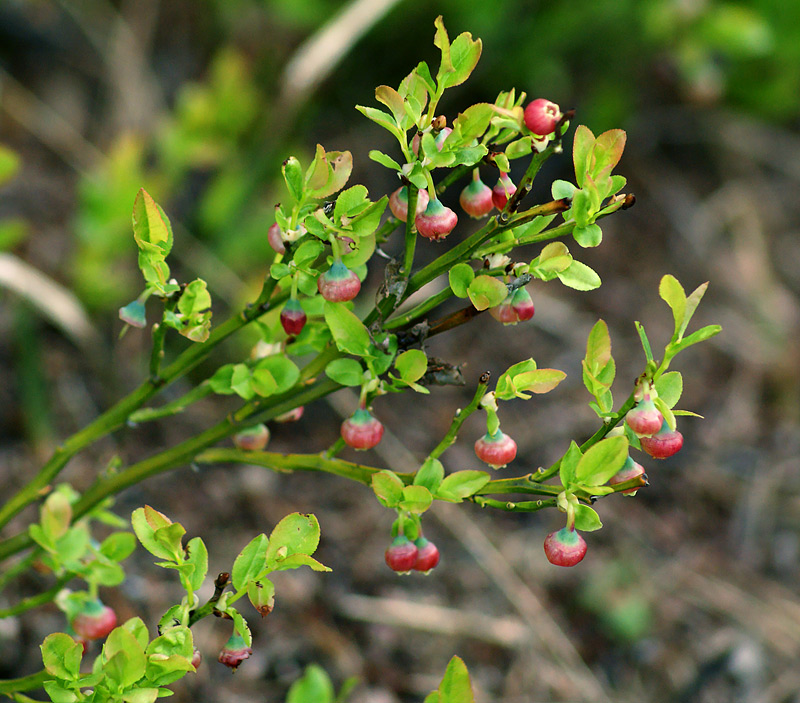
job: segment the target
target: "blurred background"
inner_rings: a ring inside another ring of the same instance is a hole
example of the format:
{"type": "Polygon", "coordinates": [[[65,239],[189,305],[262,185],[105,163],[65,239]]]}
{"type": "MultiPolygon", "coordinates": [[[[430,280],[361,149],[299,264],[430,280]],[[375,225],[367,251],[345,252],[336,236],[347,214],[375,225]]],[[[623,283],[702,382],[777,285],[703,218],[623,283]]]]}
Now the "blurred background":
{"type": "MultiPolygon", "coordinates": [[[[353,109],[354,104],[374,105],[375,85],[397,85],[420,59],[437,66],[433,20],[442,13],[451,38],[466,30],[483,39],[483,56],[470,82],[449,92],[440,108],[450,119],[473,102],[491,100],[510,87],[554,100],[595,132],[622,126],[629,142],[618,171],[626,176],[637,207],[603,221],[605,240],[599,249],[572,252],[600,273],[604,286],[590,294],[533,283],[536,317],[523,327],[502,327],[487,317],[432,341],[428,352],[461,366],[468,386],[436,389],[429,398],[380,398],[374,409],[389,430],[378,452],[349,458],[406,471],[435,445],[485,369],[496,374],[528,356],[569,373],[555,394],[502,407],[503,428],[519,442],[519,458],[502,475],[518,475],[547,464],[597,428],[579,372],[587,333],[599,316],[609,323],[618,370],[617,397],[623,398],[644,364],[632,321],[643,321],[655,346],[668,340],[672,316],[657,294],[658,279],[671,272],[690,290],[708,279],[711,286],[693,324],[722,323],[722,335],[681,355],[674,366],[685,374],[682,406],[707,418],[682,420],[686,446],[676,458],[645,462],[651,486],[632,500],[615,496],[598,504],[606,529],[588,536],[589,554],[575,570],[550,567],[540,550],[544,535],[563,524],[559,513],[519,516],[437,504],[425,518],[426,534],[442,551],[442,564],[428,577],[398,578],[382,564],[392,518],[369,491],[330,477],[276,476],[256,467],[183,468],[130,490],[116,504],[120,515],[148,502],[207,540],[213,573],[225,570],[249,539],[294,509],[318,515],[324,536],[318,556],[334,573],[286,572],[278,576],[276,609],[264,622],[253,622],[257,652],[233,677],[213,659],[229,633],[223,622],[202,622],[195,635],[208,664],[176,687],[176,700],[282,701],[288,686],[311,661],[326,667],[337,686],[352,675],[362,681],[350,699],[359,703],[415,703],[436,686],[452,653],[469,665],[478,702],[661,701],[800,702],[800,386],[800,134],[800,4],[781,0],[574,0],[570,2],[450,0],[4,0],[0,5],[0,481],[6,494],[31,476],[56,445],[137,384],[146,370],[150,334],[134,330],[120,340],[117,310],[142,290],[129,221],[135,193],[143,185],[168,212],[177,233],[171,264],[181,281],[203,276],[213,293],[215,322],[256,292],[272,253],[265,238],[280,191],[280,163],[292,153],[308,164],[316,143],[354,154],[353,182],[367,185],[374,200],[397,186],[393,175],[366,157],[371,147],[394,154],[391,138],[353,109]]],[[[127,463],[157,452],[215,421],[231,405],[217,397],[164,424],[122,430],[74,459],[63,476],[81,490],[116,453],[127,463]]],[[[124,618],[139,614],[151,627],[176,595],[176,584],[139,551],[128,560],[129,580],[103,596],[124,618]]],[[[65,626],[54,607],[2,623],[0,677],[17,676],[40,669],[38,645],[47,633],[65,626]]],[[[357,400],[344,392],[308,409],[299,423],[273,427],[272,449],[314,451],[328,447],[357,400]]],[[[444,461],[448,469],[479,468],[471,448],[483,418],[473,417],[444,461]]],[[[572,177],[568,142],[563,156],[547,162],[530,202],[546,200],[551,179],[572,177]]],[[[255,338],[243,333],[193,373],[196,382],[232,357],[246,355],[255,338]]],[[[4,606],[52,585],[46,575],[21,578],[2,595],[4,606]]],[[[170,354],[188,343],[171,339],[170,354]]],[[[189,389],[178,383],[167,399],[189,389]]]]}

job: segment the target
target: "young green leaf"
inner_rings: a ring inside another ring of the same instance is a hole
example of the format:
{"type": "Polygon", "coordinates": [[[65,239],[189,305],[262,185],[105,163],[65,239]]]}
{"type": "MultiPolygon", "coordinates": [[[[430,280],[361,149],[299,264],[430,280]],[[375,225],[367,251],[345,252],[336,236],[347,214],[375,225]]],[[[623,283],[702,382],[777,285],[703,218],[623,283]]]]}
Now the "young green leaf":
{"type": "Polygon", "coordinates": [[[312,664],[307,667],[302,677],[292,684],[287,695],[286,703],[334,703],[335,694],[333,685],[327,673],[319,666],[312,664]]]}
{"type": "Polygon", "coordinates": [[[602,528],[602,523],[596,511],[592,508],[583,504],[578,504],[575,508],[575,529],[579,531],[586,532],[594,531],[602,528]]]}
{"type": "Polygon", "coordinates": [[[275,354],[263,358],[258,361],[253,368],[252,374],[254,383],[254,387],[260,373],[267,372],[274,381],[275,385],[275,389],[271,393],[283,393],[293,388],[298,381],[300,376],[300,371],[296,364],[286,356],[282,354],[275,354]]]}
{"type": "Polygon", "coordinates": [[[402,496],[399,505],[400,509],[416,514],[422,514],[430,507],[433,497],[430,491],[425,486],[419,485],[411,485],[403,487],[402,496]]]}
{"type": "Polygon", "coordinates": [[[474,270],[466,263],[458,263],[450,269],[448,273],[449,283],[454,295],[460,298],[464,298],[468,297],[468,288],[475,278],[474,270]]]}
{"type": "Polygon", "coordinates": [[[393,508],[397,506],[402,498],[403,484],[396,474],[388,470],[384,470],[377,473],[372,476],[371,484],[374,492],[380,503],[386,507],[393,508]]]}
{"type": "MultiPolygon", "coordinates": [[[[459,85],[468,79],[480,59],[482,48],[481,39],[473,40],[471,33],[465,31],[453,41],[450,47],[450,63],[453,69],[443,74],[440,69],[439,84],[447,88],[459,85]]],[[[485,124],[488,128],[488,118],[485,124]]]]}
{"type": "Polygon", "coordinates": [[[291,156],[283,162],[282,167],[283,176],[289,193],[296,202],[302,202],[304,194],[304,175],[298,159],[293,156],[291,156]]]}
{"type": "Polygon", "coordinates": [[[683,389],[682,375],[676,371],[664,373],[656,382],[655,386],[658,396],[668,408],[673,408],[680,399],[683,389]]]}
{"type": "Polygon", "coordinates": [[[309,555],[313,554],[318,545],[320,537],[320,528],[316,517],[312,514],[293,513],[283,518],[275,527],[270,536],[266,553],[267,563],[282,559],[295,554],[302,554],[309,555]]]}
{"type": "Polygon", "coordinates": [[[441,484],[444,477],[444,468],[441,462],[437,459],[428,457],[417,472],[414,479],[414,485],[418,485],[426,487],[434,495],[441,484]]]}
{"type": "Polygon", "coordinates": [[[581,458],[575,470],[575,478],[577,483],[587,486],[601,486],[620,470],[627,459],[629,446],[627,438],[623,436],[617,436],[606,438],[589,448],[581,458]]]}
{"type": "Polygon", "coordinates": [[[626,133],[620,129],[612,129],[601,134],[596,138],[592,152],[592,177],[596,180],[609,176],[614,167],[617,165],[622,156],[626,141],[626,133]]]}
{"type": "Polygon", "coordinates": [[[438,703],[475,703],[474,695],[472,689],[469,674],[467,668],[462,659],[457,656],[453,656],[448,665],[443,678],[438,689],[439,696],[438,703]]]}
{"type": "Polygon", "coordinates": [[[508,295],[508,288],[502,281],[496,278],[482,274],[477,276],[469,285],[467,291],[470,300],[476,309],[481,310],[496,306],[503,302],[508,295]]]}
{"type": "Polygon", "coordinates": [[[399,374],[401,379],[407,383],[412,383],[417,381],[426,373],[428,364],[427,357],[423,351],[419,350],[408,350],[396,356],[394,364],[399,374]]]}
{"type": "Polygon", "coordinates": [[[597,273],[588,266],[574,259],[566,270],[557,272],[558,279],[565,285],[576,290],[585,291],[591,291],[601,286],[601,280],[597,273]]]}
{"type": "Polygon", "coordinates": [[[266,566],[266,552],[269,540],[263,532],[251,540],[235,559],[232,571],[232,581],[234,588],[238,591],[246,587],[247,583],[260,577],[266,566]]]}
{"type": "Polygon", "coordinates": [[[326,375],[332,380],[344,386],[360,386],[364,379],[364,371],[362,366],[356,359],[344,358],[342,359],[335,359],[328,364],[325,370],[326,375]]]}
{"type": "Polygon", "coordinates": [[[684,319],[678,331],[678,338],[681,339],[708,287],[709,283],[707,281],[696,288],[686,299],[686,304],[685,308],[684,319]]]}
{"type": "Polygon", "coordinates": [[[575,240],[582,248],[590,248],[598,246],[602,241],[602,230],[599,225],[593,223],[582,226],[575,226],[572,233],[575,240]]]}
{"type": "Polygon", "coordinates": [[[143,188],[138,191],[134,204],[133,215],[133,227],[135,240],[140,248],[149,255],[155,255],[162,260],[170,253],[173,243],[173,235],[170,222],[163,210],[143,188]]]}
{"type": "Polygon", "coordinates": [[[684,338],[672,348],[676,354],[692,345],[711,338],[720,333],[722,329],[720,325],[713,324],[706,326],[684,338]]]}
{"type": "Polygon", "coordinates": [[[567,451],[563,457],[559,465],[559,474],[562,485],[565,489],[576,482],[576,472],[579,461],[583,455],[578,445],[572,440],[567,451]]]}
{"type": "Polygon", "coordinates": [[[192,565],[192,571],[187,577],[193,591],[199,590],[203,584],[208,568],[208,552],[203,540],[199,537],[194,537],[188,543],[186,547],[186,563],[192,565]]]}
{"type": "Polygon", "coordinates": [[[325,321],[330,329],[338,349],[343,352],[359,356],[367,354],[370,343],[369,333],[366,328],[356,315],[341,303],[333,303],[326,301],[324,308],[325,321]]]}
{"type": "Polygon", "coordinates": [[[80,666],[84,648],[70,636],[64,633],[52,633],[46,637],[40,648],[42,653],[42,658],[45,670],[51,675],[59,679],[69,681],[78,680],[80,673],[80,666]]]}
{"type": "Polygon", "coordinates": [[[491,479],[490,475],[486,472],[474,470],[464,470],[455,472],[446,476],[436,492],[436,497],[447,502],[460,503],[465,498],[474,494],[485,486],[491,479]]]}
{"type": "Polygon", "coordinates": [[[131,517],[131,522],[134,532],[141,543],[151,554],[161,559],[171,559],[172,555],[170,550],[155,538],[156,530],[172,524],[168,518],[149,506],[134,510],[131,517]]]}
{"type": "Polygon", "coordinates": [[[120,688],[127,688],[131,686],[144,676],[147,664],[145,653],[134,635],[123,627],[116,627],[108,636],[102,648],[103,669],[107,676],[117,683],[120,688]]]}
{"type": "Polygon", "coordinates": [[[668,274],[662,277],[659,286],[659,295],[671,308],[674,320],[674,328],[673,341],[679,340],[679,332],[684,322],[686,310],[686,297],[684,289],[675,277],[668,274]]]}
{"type": "Polygon", "coordinates": [[[585,176],[590,170],[591,166],[589,161],[595,142],[595,137],[589,128],[583,125],[579,125],[576,129],[574,136],[573,147],[573,160],[577,185],[582,188],[585,181],[585,176]]]}
{"type": "Polygon", "coordinates": [[[596,377],[612,358],[611,355],[611,341],[607,325],[602,319],[597,321],[593,327],[587,339],[585,360],[590,372],[596,377]]]}

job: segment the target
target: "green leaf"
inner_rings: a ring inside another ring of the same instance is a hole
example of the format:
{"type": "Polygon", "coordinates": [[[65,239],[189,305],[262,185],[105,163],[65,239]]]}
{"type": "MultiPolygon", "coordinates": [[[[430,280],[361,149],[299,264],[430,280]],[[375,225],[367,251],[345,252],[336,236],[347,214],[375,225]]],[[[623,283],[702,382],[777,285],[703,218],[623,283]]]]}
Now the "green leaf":
{"type": "Polygon", "coordinates": [[[171,225],[166,215],[160,206],[155,202],[150,194],[142,188],[138,193],[134,202],[133,217],[133,228],[135,241],[143,252],[147,252],[148,256],[155,255],[162,260],[170,253],[173,243],[173,235],[171,225]]]}
{"type": "Polygon", "coordinates": [[[508,295],[508,288],[502,281],[497,278],[481,274],[475,277],[475,279],[469,284],[467,292],[470,300],[476,309],[481,310],[496,306],[503,302],[508,295]]]}
{"type": "Polygon", "coordinates": [[[137,688],[123,694],[121,700],[125,703],[153,703],[159,696],[159,688],[137,688]]]}
{"type": "Polygon", "coordinates": [[[319,666],[312,664],[307,667],[302,677],[292,684],[287,695],[286,703],[334,703],[335,693],[333,685],[327,673],[319,666]]]}
{"type": "Polygon", "coordinates": [[[124,627],[116,627],[108,636],[103,646],[102,657],[104,662],[103,669],[107,676],[112,679],[122,688],[130,687],[145,675],[146,665],[146,659],[145,654],[135,636],[124,627]]]}
{"type": "Polygon", "coordinates": [[[435,458],[428,457],[417,472],[414,479],[414,485],[418,485],[426,487],[429,491],[435,495],[437,490],[441,484],[444,477],[444,468],[441,462],[435,458]]]}
{"type": "Polygon", "coordinates": [[[568,181],[558,179],[552,182],[551,191],[553,199],[557,200],[565,198],[571,199],[577,190],[578,190],[576,186],[568,181]]]}
{"type": "Polygon", "coordinates": [[[360,386],[364,379],[364,370],[361,364],[353,359],[346,358],[342,359],[335,359],[328,364],[325,370],[326,375],[332,380],[344,386],[360,386]]]}
{"type": "Polygon", "coordinates": [[[173,523],[166,516],[149,506],[134,510],[131,517],[131,522],[134,532],[142,545],[152,554],[161,559],[172,559],[172,552],[155,537],[155,531],[173,523]]]}
{"type": "Polygon", "coordinates": [[[363,356],[367,354],[370,343],[369,333],[359,318],[341,303],[333,303],[326,301],[324,307],[324,315],[326,323],[330,329],[337,347],[341,351],[358,356],[363,356]]]}
{"type": "Polygon", "coordinates": [[[438,689],[439,697],[439,703],[475,703],[474,695],[472,691],[470,677],[465,663],[457,656],[453,656],[449,663],[438,689]]]}
{"type": "Polygon", "coordinates": [[[706,340],[718,334],[722,329],[720,325],[715,324],[706,326],[686,337],[673,347],[675,353],[682,351],[692,345],[706,340]]]}
{"type": "Polygon", "coordinates": [[[533,358],[519,362],[511,366],[501,375],[496,384],[495,391],[496,398],[500,400],[509,400],[518,396],[515,380],[520,374],[527,373],[536,370],[537,366],[533,358]]]}
{"type": "Polygon", "coordinates": [[[232,571],[232,581],[234,588],[238,591],[242,590],[251,581],[259,578],[266,567],[266,552],[269,541],[263,532],[251,540],[235,559],[232,571]]]}
{"type": "Polygon", "coordinates": [[[627,438],[623,436],[616,436],[602,440],[588,449],[581,458],[575,470],[576,481],[587,486],[601,486],[622,468],[628,456],[629,447],[627,438]]]}
{"type": "Polygon", "coordinates": [[[464,112],[459,114],[455,120],[453,126],[454,132],[458,134],[463,142],[469,142],[477,138],[483,134],[489,126],[490,121],[494,114],[494,107],[487,103],[477,103],[467,108],[464,112]]]}
{"type": "Polygon", "coordinates": [[[475,278],[474,271],[469,264],[463,263],[458,263],[448,271],[449,284],[453,292],[457,297],[462,298],[468,297],[468,288],[475,278]]]}
{"type": "Polygon", "coordinates": [[[211,304],[211,297],[207,289],[207,285],[205,281],[201,279],[196,279],[186,286],[177,304],[178,309],[183,315],[190,316],[195,315],[206,310],[211,304]]]}
{"type": "MultiPolygon", "coordinates": [[[[252,605],[263,617],[269,613],[274,608],[274,599],[275,587],[272,581],[266,578],[262,578],[258,580],[251,580],[247,582],[247,591],[248,597],[252,605]]],[[[291,559],[300,555],[294,555],[291,559]]]]}
{"type": "Polygon", "coordinates": [[[684,319],[678,331],[678,338],[681,339],[707,289],[709,284],[706,282],[697,287],[686,299],[684,319]]]}
{"type": "Polygon", "coordinates": [[[324,572],[330,572],[331,569],[307,554],[293,554],[277,562],[272,568],[273,571],[278,571],[299,568],[303,566],[309,566],[313,571],[324,572]]]}
{"type": "Polygon", "coordinates": [[[338,196],[336,200],[333,219],[338,223],[344,217],[353,217],[364,209],[367,204],[369,204],[367,188],[360,184],[351,187],[341,192],[338,196]]]}
{"type": "Polygon", "coordinates": [[[292,260],[298,267],[302,267],[312,263],[323,253],[324,249],[323,243],[316,239],[309,239],[301,244],[295,251],[292,256],[292,260]]]}
{"type": "Polygon", "coordinates": [[[336,151],[326,153],[325,158],[327,165],[327,179],[324,186],[316,187],[307,192],[307,196],[317,199],[326,198],[340,190],[346,184],[351,174],[353,166],[352,155],[349,151],[340,152],[336,151]]]}
{"type": "Polygon", "coordinates": [[[380,503],[384,506],[390,508],[396,507],[402,499],[403,489],[404,485],[397,475],[390,471],[385,470],[377,473],[372,476],[371,485],[374,492],[380,503]]]}
{"type": "Polygon", "coordinates": [[[190,564],[194,567],[188,578],[193,591],[199,590],[203,584],[208,568],[208,552],[203,540],[199,537],[194,537],[188,543],[186,547],[186,563],[190,564]]]}
{"type": "MultiPolygon", "coordinates": [[[[480,39],[474,41],[470,32],[464,32],[453,41],[450,47],[450,62],[453,69],[442,75],[440,70],[440,85],[451,87],[459,85],[466,81],[472,73],[480,58],[482,49],[482,43],[480,39]]],[[[488,118],[486,126],[488,127],[488,118]]]]}
{"type": "Polygon", "coordinates": [[[569,267],[563,271],[556,272],[559,280],[565,285],[576,290],[585,291],[593,290],[601,286],[601,282],[600,278],[596,272],[588,266],[574,259],[569,267]]]}
{"type": "Polygon", "coordinates": [[[602,528],[602,523],[596,511],[592,508],[583,504],[578,504],[575,508],[575,529],[584,532],[590,532],[602,528]]]}
{"type": "Polygon", "coordinates": [[[590,332],[587,340],[585,360],[589,369],[594,376],[597,376],[604,367],[612,360],[611,351],[611,341],[607,325],[602,319],[597,321],[590,332]]]}
{"type": "Polygon", "coordinates": [[[55,491],[50,494],[42,505],[40,512],[40,522],[43,532],[49,540],[54,541],[63,536],[68,531],[72,517],[72,508],[69,500],[65,494],[59,491],[55,491]]]}
{"type": "Polygon", "coordinates": [[[317,143],[314,159],[308,168],[305,175],[305,186],[312,191],[324,188],[331,174],[331,170],[328,164],[327,156],[324,147],[317,143]]]}
{"type": "Polygon", "coordinates": [[[110,535],[101,543],[99,551],[110,560],[118,562],[124,560],[134,551],[136,544],[136,540],[133,534],[126,532],[117,532],[110,535]]]}
{"type": "Polygon", "coordinates": [[[398,127],[392,115],[376,108],[366,106],[356,105],[356,109],[369,119],[399,138],[401,135],[401,131],[398,127]]]}
{"type": "MultiPolygon", "coordinates": [[[[191,657],[186,657],[178,655],[152,655],[147,658],[146,680],[155,686],[167,685],[176,681],[183,677],[187,673],[195,670],[191,663],[191,657]]],[[[151,688],[147,689],[138,688],[138,691],[150,691],[155,692],[158,696],[158,689],[151,688]]]]}
{"type": "Polygon", "coordinates": [[[441,84],[443,74],[448,73],[453,71],[453,66],[450,54],[450,43],[447,31],[444,25],[442,16],[441,15],[436,18],[435,23],[436,30],[434,38],[434,45],[441,50],[441,58],[440,67],[437,76],[437,81],[441,84]]]}
{"type": "Polygon", "coordinates": [[[277,354],[265,357],[257,362],[253,369],[252,375],[255,383],[258,376],[259,372],[267,371],[275,382],[276,388],[272,393],[283,393],[293,388],[299,380],[300,372],[296,364],[284,354],[277,354]]]}
{"type": "Polygon", "coordinates": [[[583,125],[579,125],[576,129],[574,136],[573,147],[573,160],[577,185],[582,188],[585,181],[585,175],[589,169],[589,160],[595,141],[594,135],[589,128],[583,125]]]}
{"type": "Polygon", "coordinates": [[[554,389],[566,376],[565,372],[555,369],[536,369],[536,370],[520,373],[513,380],[516,396],[525,399],[531,398],[526,392],[527,391],[538,394],[542,394],[547,393],[554,389]]]}
{"type": "Polygon", "coordinates": [[[592,170],[592,175],[595,180],[609,176],[614,167],[616,166],[621,158],[626,142],[626,133],[620,129],[612,129],[601,134],[596,138],[592,154],[593,159],[592,170]]]}
{"type": "Polygon", "coordinates": [[[42,661],[47,672],[56,678],[69,681],[78,679],[80,674],[80,667],[83,651],[82,645],[77,642],[70,636],[64,633],[52,633],[46,637],[40,648],[42,653],[42,661]]]}
{"type": "Polygon", "coordinates": [[[303,200],[304,188],[304,175],[298,159],[293,156],[291,156],[283,162],[282,167],[283,176],[289,193],[296,202],[300,202],[303,200]]]}
{"type": "Polygon", "coordinates": [[[465,470],[452,473],[445,477],[441,484],[436,492],[436,498],[450,502],[459,503],[465,498],[474,494],[481,489],[491,480],[490,476],[487,472],[474,470],[465,470]]]}
{"type": "Polygon", "coordinates": [[[43,686],[49,697],[52,703],[75,703],[78,699],[77,694],[73,691],[65,687],[57,680],[44,681],[43,686]]]}
{"type": "Polygon", "coordinates": [[[375,99],[389,108],[397,124],[404,132],[410,125],[403,98],[397,90],[385,85],[381,85],[376,88],[375,93],[375,99]]]}
{"type": "Polygon", "coordinates": [[[304,554],[309,555],[313,554],[319,544],[320,534],[319,524],[316,517],[312,514],[293,513],[283,518],[275,527],[270,536],[266,554],[268,566],[272,563],[295,554],[304,554]]]}
{"type": "Polygon", "coordinates": [[[578,465],[583,455],[578,445],[572,440],[567,451],[563,457],[559,465],[559,474],[562,485],[565,489],[576,482],[576,473],[578,465]]]}
{"type": "Polygon", "coordinates": [[[408,383],[416,382],[426,373],[428,363],[426,354],[420,350],[408,350],[398,355],[395,359],[394,365],[400,375],[401,379],[408,383]]]}
{"type": "Polygon", "coordinates": [[[676,422],[675,417],[671,409],[660,396],[654,399],[654,403],[656,407],[662,415],[667,424],[671,430],[675,430],[676,426],[676,422]]]}
{"type": "Polygon", "coordinates": [[[686,315],[686,297],[684,289],[675,277],[668,274],[661,278],[659,286],[659,296],[668,304],[672,311],[674,320],[674,330],[673,340],[677,340],[686,315]]]}
{"type": "Polygon", "coordinates": [[[370,159],[392,170],[399,172],[402,170],[401,165],[396,161],[387,155],[377,150],[372,149],[368,155],[370,159]]]}
{"type": "Polygon", "coordinates": [[[682,373],[675,371],[665,373],[656,381],[655,386],[659,398],[665,403],[668,408],[673,408],[680,399],[683,389],[682,373]]]}
{"type": "Polygon", "coordinates": [[[127,630],[133,634],[142,649],[145,649],[150,641],[149,633],[147,627],[141,618],[137,617],[133,617],[124,622],[122,626],[127,630]]]}
{"type": "Polygon", "coordinates": [[[575,226],[572,233],[575,240],[581,247],[589,248],[598,246],[602,241],[602,231],[599,225],[595,224],[589,224],[585,226],[575,226]]]}
{"type": "Polygon", "coordinates": [[[184,527],[178,523],[173,523],[156,529],[154,534],[155,540],[167,549],[170,554],[169,559],[178,563],[183,562],[185,555],[182,543],[182,538],[186,531],[184,527]]]}
{"type": "Polygon", "coordinates": [[[183,626],[175,626],[167,630],[162,634],[147,644],[145,651],[146,655],[152,655],[156,654],[169,656],[176,655],[191,659],[193,655],[194,648],[192,631],[189,627],[183,626]]]}
{"type": "Polygon", "coordinates": [[[425,486],[419,485],[410,485],[403,488],[401,500],[399,504],[400,508],[409,512],[417,514],[422,514],[429,508],[433,500],[432,494],[425,486]]]}
{"type": "Polygon", "coordinates": [[[646,358],[648,362],[653,362],[653,356],[651,347],[643,325],[637,321],[634,323],[642,345],[646,358]]]}

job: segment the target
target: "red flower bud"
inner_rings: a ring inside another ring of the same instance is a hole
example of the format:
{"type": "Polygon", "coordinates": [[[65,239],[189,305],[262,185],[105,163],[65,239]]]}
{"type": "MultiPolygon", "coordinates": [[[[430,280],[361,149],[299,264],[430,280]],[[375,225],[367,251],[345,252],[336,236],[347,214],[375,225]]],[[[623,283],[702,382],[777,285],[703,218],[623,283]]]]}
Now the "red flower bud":
{"type": "Polygon", "coordinates": [[[360,408],[355,411],[352,417],[345,420],[341,427],[341,435],[346,444],[352,448],[359,450],[369,449],[379,444],[384,432],[384,426],[365,409],[360,408]]]}
{"type": "Polygon", "coordinates": [[[492,191],[492,198],[494,206],[501,211],[504,209],[509,199],[513,196],[517,189],[514,183],[506,173],[501,172],[500,176],[492,191]]]}
{"type": "Polygon", "coordinates": [[[552,133],[562,116],[559,106],[551,101],[541,98],[534,100],[525,107],[524,114],[524,121],[527,128],[536,135],[544,136],[552,133]]]}
{"type": "Polygon", "coordinates": [[[398,535],[387,549],[385,553],[385,563],[393,570],[400,573],[406,573],[415,568],[418,554],[418,547],[403,535],[398,535]]]}
{"type": "Polygon", "coordinates": [[[513,439],[499,430],[493,435],[486,434],[475,442],[474,449],[477,457],[490,466],[495,469],[501,468],[514,459],[517,452],[517,445],[513,439]]]}
{"type": "Polygon", "coordinates": [[[325,300],[332,302],[345,302],[354,299],[360,290],[361,283],[357,275],[345,266],[341,261],[337,259],[328,271],[320,275],[317,282],[319,291],[325,300]]]}
{"type": "Polygon", "coordinates": [[[87,603],[82,612],[75,616],[70,624],[79,639],[92,640],[104,638],[115,628],[118,619],[113,609],[103,604],[98,598],[87,603]]]}
{"type": "Polygon", "coordinates": [[[456,226],[458,219],[456,213],[451,209],[443,205],[438,199],[430,200],[425,211],[421,214],[417,215],[415,222],[418,232],[423,236],[429,239],[436,241],[444,239],[456,226]]]}
{"type": "Polygon", "coordinates": [[[267,445],[270,438],[270,433],[268,428],[263,424],[258,424],[245,429],[235,434],[232,438],[235,446],[244,451],[262,451],[267,445]]]}
{"type": "Polygon", "coordinates": [[[299,302],[296,298],[290,298],[285,304],[280,314],[280,321],[283,328],[287,335],[292,336],[297,336],[303,329],[307,320],[307,316],[299,302]]]}
{"type": "Polygon", "coordinates": [[[586,542],[578,532],[565,527],[558,531],[548,534],[544,542],[544,550],[549,563],[560,566],[574,566],[584,558],[587,548],[586,542]]]}
{"type": "MultiPolygon", "coordinates": [[[[407,187],[403,186],[392,193],[389,199],[389,207],[393,215],[401,221],[406,222],[407,218],[408,204],[408,191],[407,187]]],[[[429,202],[429,196],[426,189],[421,189],[418,192],[415,216],[424,212],[429,202]]]]}
{"type": "Polygon", "coordinates": [[[240,634],[234,633],[223,647],[219,654],[218,661],[228,667],[235,671],[242,662],[251,656],[253,649],[247,646],[240,634]]]}
{"type": "Polygon", "coordinates": [[[414,543],[417,549],[417,553],[416,560],[414,564],[414,570],[421,571],[426,573],[436,567],[440,559],[440,554],[437,547],[423,536],[420,536],[414,543]]]}
{"type": "Polygon", "coordinates": [[[677,453],[683,447],[683,437],[681,433],[676,430],[671,430],[665,420],[659,432],[650,437],[641,437],[640,442],[643,450],[652,457],[658,459],[665,459],[677,453]]]}

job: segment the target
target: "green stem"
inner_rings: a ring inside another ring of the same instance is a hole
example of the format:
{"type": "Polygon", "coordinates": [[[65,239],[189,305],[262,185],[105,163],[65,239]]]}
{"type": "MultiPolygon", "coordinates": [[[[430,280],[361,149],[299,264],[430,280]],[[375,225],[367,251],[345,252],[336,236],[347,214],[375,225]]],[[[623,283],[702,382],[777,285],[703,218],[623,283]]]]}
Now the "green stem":
{"type": "Polygon", "coordinates": [[[493,480],[488,483],[474,495],[506,494],[516,493],[557,496],[564,488],[559,485],[542,485],[538,482],[542,479],[534,474],[529,474],[522,477],[493,480]]]}
{"type": "MultiPolygon", "coordinates": [[[[213,448],[196,455],[195,460],[199,463],[205,464],[220,463],[241,463],[261,466],[280,473],[290,473],[296,471],[315,471],[328,473],[352,480],[370,487],[373,475],[383,469],[327,457],[322,454],[282,454],[271,452],[246,452],[233,448],[213,448]]],[[[413,474],[398,473],[404,484],[409,485],[413,482],[413,474]]]]}
{"type": "Polygon", "coordinates": [[[204,381],[179,398],[156,408],[142,408],[132,413],[128,418],[129,422],[136,424],[147,422],[162,418],[171,416],[182,413],[188,406],[212,394],[213,390],[208,381],[204,381]]]}
{"type": "Polygon", "coordinates": [[[413,264],[417,239],[417,233],[415,225],[415,216],[418,200],[419,189],[413,184],[407,185],[407,209],[405,233],[405,250],[403,267],[402,272],[403,276],[406,280],[410,277],[413,264]]]}
{"type": "Polygon", "coordinates": [[[12,518],[27,506],[37,500],[46,488],[60,472],[72,457],[95,440],[108,434],[126,422],[130,415],[164,387],[196,366],[220,343],[269,309],[268,303],[276,284],[275,280],[267,277],[257,300],[249,308],[218,326],[204,343],[195,345],[186,350],[161,373],[158,383],[150,379],[122,399],[88,425],[68,438],[53,454],[33,479],[21,489],[0,508],[0,528],[4,527],[12,518]]]}
{"type": "Polygon", "coordinates": [[[175,310],[179,297],[177,295],[165,301],[164,310],[161,321],[153,326],[153,332],[152,347],[149,370],[150,372],[150,382],[155,386],[160,385],[161,381],[159,374],[160,369],[164,356],[164,347],[166,335],[168,327],[165,322],[167,314],[175,310]]]}
{"type": "Polygon", "coordinates": [[[55,678],[44,670],[38,672],[24,677],[12,679],[0,680],[0,694],[6,694],[37,689],[41,689],[45,681],[51,680],[55,678]]]}
{"type": "MultiPolygon", "coordinates": [[[[266,422],[296,407],[316,400],[340,388],[338,384],[326,379],[316,384],[289,391],[279,396],[248,403],[223,421],[199,434],[169,449],[134,464],[116,474],[97,479],[73,506],[73,519],[80,518],[105,499],[149,477],[191,462],[196,454],[236,432],[243,423],[266,422]]],[[[0,542],[0,561],[31,546],[33,541],[26,531],[0,542]]]]}
{"type": "Polygon", "coordinates": [[[489,372],[485,372],[480,378],[478,385],[471,401],[465,408],[457,411],[451,423],[449,430],[436,447],[428,454],[428,459],[436,459],[440,456],[451,446],[455,443],[459,431],[464,421],[474,412],[479,408],[481,401],[487,390],[490,376],[489,372]]]}
{"type": "Polygon", "coordinates": [[[0,620],[22,613],[45,604],[53,600],[58,592],[74,577],[71,573],[70,575],[59,579],[55,585],[46,591],[31,597],[24,599],[15,605],[9,608],[0,610],[0,620]]]}
{"type": "Polygon", "coordinates": [[[436,187],[436,191],[437,195],[443,194],[449,186],[466,176],[470,171],[478,168],[475,166],[470,166],[460,165],[448,173],[448,175],[443,178],[436,187]]]}
{"type": "Polygon", "coordinates": [[[384,323],[383,328],[387,330],[396,329],[406,326],[415,321],[426,313],[440,305],[453,296],[452,289],[448,285],[446,288],[418,304],[403,314],[396,317],[384,323]]]}
{"type": "Polygon", "coordinates": [[[535,512],[547,508],[556,507],[556,500],[552,499],[532,501],[513,502],[509,501],[504,501],[487,498],[480,496],[476,496],[471,499],[477,504],[482,507],[489,507],[510,512],[535,512]]]}

